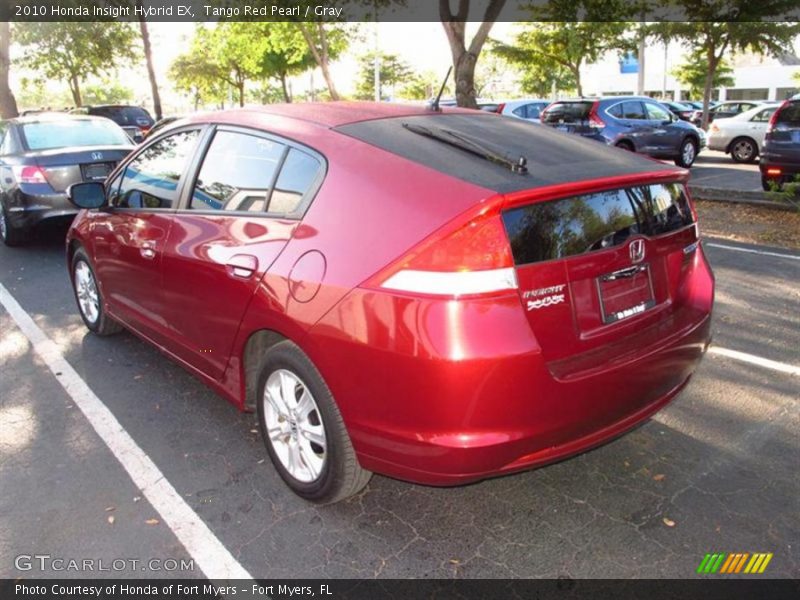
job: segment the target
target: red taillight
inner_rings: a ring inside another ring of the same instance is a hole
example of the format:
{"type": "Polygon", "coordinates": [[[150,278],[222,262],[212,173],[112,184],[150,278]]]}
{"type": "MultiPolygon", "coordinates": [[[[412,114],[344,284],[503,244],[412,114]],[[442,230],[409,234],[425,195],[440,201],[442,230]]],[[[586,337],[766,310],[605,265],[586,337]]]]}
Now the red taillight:
{"type": "Polygon", "coordinates": [[[780,168],[775,167],[771,167],[766,170],[767,175],[778,176],[780,176],[782,172],[780,168]]]}
{"type": "Polygon", "coordinates": [[[590,110],[588,116],[588,123],[589,127],[594,128],[602,129],[606,126],[605,122],[600,117],[598,113],[599,101],[595,101],[590,110]]]}
{"type": "Polygon", "coordinates": [[[39,184],[48,183],[43,170],[37,166],[14,166],[12,168],[14,176],[18,183],[35,184],[39,184]]]}
{"type": "Polygon", "coordinates": [[[786,100],[778,107],[772,115],[768,123],[765,133],[768,134],[774,130],[779,114],[784,108],[790,104],[790,100],[786,100]]]}
{"type": "Polygon", "coordinates": [[[435,233],[367,282],[367,286],[412,293],[452,297],[493,293],[516,289],[517,285],[512,253],[499,211],[499,203],[463,219],[435,233]]]}
{"type": "Polygon", "coordinates": [[[502,114],[506,105],[505,103],[500,103],[497,108],[496,113],[501,114],[502,114]]]}

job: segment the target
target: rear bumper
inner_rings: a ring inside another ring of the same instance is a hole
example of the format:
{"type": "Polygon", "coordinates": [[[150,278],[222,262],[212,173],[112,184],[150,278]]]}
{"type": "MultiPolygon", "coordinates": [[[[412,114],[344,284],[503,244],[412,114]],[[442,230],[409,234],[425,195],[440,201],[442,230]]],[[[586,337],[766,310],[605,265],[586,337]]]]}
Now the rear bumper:
{"type": "Polygon", "coordinates": [[[58,219],[71,219],[78,213],[78,209],[69,202],[65,194],[26,194],[18,191],[12,194],[7,206],[8,217],[13,227],[24,229],[28,229],[45,220],[58,219]]]}
{"type": "Polygon", "coordinates": [[[711,304],[713,300],[713,277],[706,266],[691,293],[692,297],[673,323],[665,322],[640,333],[635,353],[621,344],[613,361],[600,352],[549,362],[533,336],[517,296],[489,301],[421,301],[357,289],[311,330],[308,350],[336,398],[362,466],[385,475],[430,485],[456,485],[547,464],[595,447],[631,429],[667,404],[687,383],[710,342],[711,304]]]}

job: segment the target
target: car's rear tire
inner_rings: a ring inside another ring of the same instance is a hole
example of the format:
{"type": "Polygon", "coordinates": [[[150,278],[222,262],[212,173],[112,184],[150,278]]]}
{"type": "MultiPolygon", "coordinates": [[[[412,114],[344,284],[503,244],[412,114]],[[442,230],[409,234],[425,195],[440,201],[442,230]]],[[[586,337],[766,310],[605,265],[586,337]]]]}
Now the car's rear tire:
{"type": "Polygon", "coordinates": [[[635,152],[635,149],[632,143],[628,141],[621,141],[616,144],[616,147],[626,151],[633,152],[635,152]]]}
{"type": "Polygon", "coordinates": [[[298,495],[312,502],[329,504],[345,499],[356,494],[366,486],[373,474],[359,465],[341,415],[331,392],[317,369],[305,353],[291,341],[283,341],[268,350],[262,359],[258,377],[257,411],[263,439],[273,464],[284,482],[298,495]]]}
{"type": "Polygon", "coordinates": [[[685,168],[690,168],[696,159],[698,146],[694,139],[687,137],[681,143],[678,156],[675,159],[675,164],[680,167],[685,168]]]}
{"type": "Polygon", "coordinates": [[[758,146],[753,139],[745,137],[741,137],[733,140],[730,145],[730,153],[733,160],[738,163],[751,163],[757,158],[759,153],[758,146]]]}
{"type": "Polygon", "coordinates": [[[103,336],[115,334],[122,330],[122,326],[108,316],[103,307],[103,301],[94,271],[88,256],[83,248],[78,248],[74,253],[71,263],[71,279],[74,293],[81,317],[89,330],[98,335],[103,336]]]}
{"type": "Polygon", "coordinates": [[[8,214],[4,206],[0,202],[0,238],[5,245],[11,247],[18,246],[26,242],[28,238],[28,233],[26,230],[13,226],[8,216],[8,214]]]}

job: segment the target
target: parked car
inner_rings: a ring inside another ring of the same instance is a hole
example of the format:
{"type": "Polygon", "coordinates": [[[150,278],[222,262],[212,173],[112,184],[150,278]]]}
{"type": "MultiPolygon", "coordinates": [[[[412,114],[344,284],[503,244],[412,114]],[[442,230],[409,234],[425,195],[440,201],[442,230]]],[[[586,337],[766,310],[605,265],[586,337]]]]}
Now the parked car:
{"type": "Polygon", "coordinates": [[[125,130],[136,144],[141,142],[155,122],[147,110],[141,107],[132,105],[95,105],[71,109],[70,114],[82,114],[105,117],[112,120],[125,130]]]}
{"type": "Polygon", "coordinates": [[[633,428],[668,403],[688,381],[709,343],[714,280],[699,240],[685,172],[630,153],[612,152],[592,141],[480,112],[368,103],[286,104],[189,116],[143,144],[104,182],[72,185],[70,198],[83,210],[67,234],[70,272],[80,313],[88,329],[102,336],[128,327],[180,363],[239,408],[257,412],[267,451],[279,475],[300,496],[315,501],[333,502],[360,491],[373,471],[424,484],[453,485],[539,466],[584,451],[633,428]]]}
{"type": "Polygon", "coordinates": [[[733,160],[740,163],[747,163],[755,161],[759,154],[759,149],[762,144],[770,118],[778,107],[778,103],[766,103],[729,118],[718,118],[710,125],[707,140],[709,149],[721,151],[731,155],[733,160]]]}
{"type": "Polygon", "coordinates": [[[698,153],[705,146],[705,135],[694,126],[677,118],[658,102],[647,97],[627,96],[614,96],[599,98],[584,98],[556,101],[546,108],[542,116],[542,123],[565,132],[574,133],[623,149],[649,155],[653,157],[673,159],[678,166],[688,168],[692,166],[698,153]]]}
{"type": "Polygon", "coordinates": [[[767,128],[761,153],[760,167],[763,189],[770,190],[773,183],[779,187],[783,184],[796,178],[800,173],[800,98],[794,98],[784,102],[776,109],[771,118],[767,128]]]}
{"type": "Polygon", "coordinates": [[[696,109],[692,105],[688,104],[670,101],[660,101],[661,104],[665,106],[676,116],[682,120],[686,121],[690,121],[692,115],[696,109]]]}
{"type": "MultiPolygon", "coordinates": [[[[703,107],[703,101],[697,101],[681,100],[681,103],[693,107],[693,109],[702,111],[703,107]]],[[[710,100],[708,106],[713,107],[720,103],[718,101],[710,100]]]]}
{"type": "Polygon", "coordinates": [[[524,100],[518,100],[499,103],[496,113],[504,115],[514,117],[538,123],[540,122],[540,113],[550,104],[550,100],[538,99],[528,99],[524,100]]]}
{"type": "Polygon", "coordinates": [[[144,139],[154,135],[160,131],[164,128],[172,124],[181,118],[181,116],[166,116],[168,117],[163,117],[157,121],[153,125],[144,137],[144,139]]]}
{"type": "MultiPolygon", "coordinates": [[[[758,101],[731,101],[727,102],[721,102],[717,104],[709,109],[709,124],[719,118],[729,118],[756,107],[763,103],[758,101]]],[[[703,111],[701,105],[700,109],[695,111],[692,115],[690,121],[695,125],[699,127],[702,122],[702,115],[703,111]]]]}
{"type": "MultiPolygon", "coordinates": [[[[498,111],[499,103],[494,101],[481,98],[476,99],[477,105],[477,109],[486,112],[494,113],[498,111]]],[[[454,108],[458,107],[456,99],[452,98],[440,99],[439,106],[443,108],[454,108]]],[[[428,107],[432,104],[433,100],[429,100],[428,107]]]]}
{"type": "Polygon", "coordinates": [[[47,113],[33,116],[21,117],[0,122],[0,237],[7,246],[14,246],[23,243],[34,226],[45,220],[72,218],[78,211],[67,201],[66,190],[72,183],[86,181],[102,181],[123,157],[132,149],[129,138],[117,125],[107,119],[70,116],[63,114],[47,113]]]}

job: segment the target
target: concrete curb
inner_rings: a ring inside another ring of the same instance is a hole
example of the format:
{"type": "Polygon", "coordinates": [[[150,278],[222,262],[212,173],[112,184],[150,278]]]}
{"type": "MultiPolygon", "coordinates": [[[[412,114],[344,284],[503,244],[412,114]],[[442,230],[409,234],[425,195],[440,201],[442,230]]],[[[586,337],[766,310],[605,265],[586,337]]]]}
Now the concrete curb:
{"type": "Polygon", "coordinates": [[[693,198],[698,200],[719,201],[744,204],[777,210],[793,212],[798,208],[782,200],[782,195],[774,192],[752,191],[736,190],[703,186],[690,184],[689,187],[693,198]]]}

